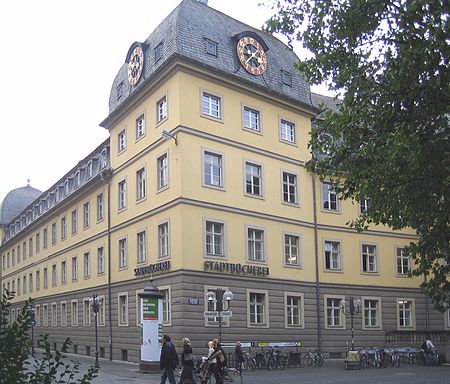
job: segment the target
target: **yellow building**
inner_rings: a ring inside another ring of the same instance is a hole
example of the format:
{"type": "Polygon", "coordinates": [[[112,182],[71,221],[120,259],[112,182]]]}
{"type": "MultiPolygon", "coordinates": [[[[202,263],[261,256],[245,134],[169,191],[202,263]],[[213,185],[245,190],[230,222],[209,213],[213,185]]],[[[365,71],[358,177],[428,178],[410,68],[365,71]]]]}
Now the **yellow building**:
{"type": "Polygon", "coordinates": [[[49,333],[51,342],[58,346],[67,335],[73,340],[73,353],[94,355],[93,321],[89,299],[96,293],[101,300],[98,320],[100,357],[139,361],[140,333],[138,295],[151,279],[164,295],[164,330],[177,342],[187,335],[199,350],[218,333],[218,316],[205,317],[203,312],[218,309],[206,299],[207,292],[222,288],[232,291],[231,315],[220,323],[223,341],[264,342],[301,342],[304,347],[318,347],[329,356],[341,356],[351,338],[351,318],[354,322],[354,336],[358,345],[382,345],[402,339],[401,343],[417,342],[427,331],[438,337],[447,337],[450,313],[442,314],[433,310],[419,289],[420,279],[408,277],[411,262],[401,249],[415,239],[413,231],[395,231],[379,226],[358,235],[345,224],[364,210],[364,202],[340,201],[328,183],[322,183],[304,167],[311,157],[308,144],[312,121],[318,113],[319,95],[311,96],[309,85],[297,75],[292,65],[299,59],[278,39],[231,18],[195,0],[185,0],[142,42],[133,42],[111,87],[110,113],[101,124],[111,134],[109,138],[4,226],[5,236],[0,251],[2,258],[1,288],[16,291],[12,313],[30,296],[36,308],[36,333],[49,333]],[[347,313],[350,297],[360,301],[359,313],[351,316],[347,313]]]}

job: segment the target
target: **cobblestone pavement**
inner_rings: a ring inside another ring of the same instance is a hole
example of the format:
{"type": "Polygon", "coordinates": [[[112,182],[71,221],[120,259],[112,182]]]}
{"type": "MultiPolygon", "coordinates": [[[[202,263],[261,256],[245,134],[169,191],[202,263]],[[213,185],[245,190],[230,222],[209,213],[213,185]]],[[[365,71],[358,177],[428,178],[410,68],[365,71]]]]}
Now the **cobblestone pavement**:
{"type": "MultiPolygon", "coordinates": [[[[296,383],[307,384],[398,384],[406,383],[411,384],[450,384],[450,366],[428,367],[413,365],[403,364],[398,368],[393,367],[381,368],[370,368],[362,370],[356,370],[344,371],[343,360],[326,360],[323,367],[287,368],[281,371],[258,370],[253,372],[244,372],[242,384],[292,384],[296,383]]],[[[134,363],[99,359],[100,370],[99,375],[92,384],[160,384],[160,373],[143,373],[139,371],[139,365],[134,363]]],[[[69,355],[68,358],[81,361],[83,370],[94,363],[94,359],[76,355],[69,355]]]]}

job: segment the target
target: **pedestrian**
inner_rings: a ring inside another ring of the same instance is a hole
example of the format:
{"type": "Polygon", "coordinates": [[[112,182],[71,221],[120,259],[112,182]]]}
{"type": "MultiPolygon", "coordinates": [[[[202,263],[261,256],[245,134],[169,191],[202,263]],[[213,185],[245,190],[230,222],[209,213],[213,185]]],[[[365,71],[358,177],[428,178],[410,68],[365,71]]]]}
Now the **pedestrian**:
{"type": "Polygon", "coordinates": [[[162,340],[163,344],[161,351],[160,360],[160,367],[162,371],[160,384],[165,384],[168,377],[170,384],[176,384],[175,376],[174,375],[174,371],[178,364],[178,356],[175,348],[171,341],[171,337],[168,335],[164,335],[162,340]]]}
{"type": "Polygon", "coordinates": [[[182,338],[183,350],[181,357],[182,369],[179,384],[183,384],[186,379],[190,379],[192,384],[197,384],[194,369],[194,357],[193,352],[189,338],[182,338]]]}
{"type": "Polygon", "coordinates": [[[242,350],[240,341],[237,341],[236,344],[234,352],[235,352],[236,365],[236,369],[240,372],[242,372],[243,369],[244,355],[242,350]]]}
{"type": "Polygon", "coordinates": [[[214,376],[217,384],[223,384],[223,380],[224,372],[227,364],[226,355],[218,339],[213,339],[213,345],[214,351],[208,358],[209,361],[216,359],[216,362],[213,371],[214,376]]]}

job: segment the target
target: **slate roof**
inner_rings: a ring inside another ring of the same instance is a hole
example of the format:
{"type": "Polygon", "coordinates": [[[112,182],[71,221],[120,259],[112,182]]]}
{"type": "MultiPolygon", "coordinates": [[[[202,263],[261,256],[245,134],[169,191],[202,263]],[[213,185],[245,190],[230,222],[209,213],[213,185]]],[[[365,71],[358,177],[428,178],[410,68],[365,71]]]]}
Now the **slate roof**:
{"type": "Polygon", "coordinates": [[[38,197],[43,193],[41,191],[29,185],[18,188],[11,191],[5,196],[4,200],[0,204],[0,225],[5,225],[9,223],[15,217],[38,197]]]}
{"type": "Polygon", "coordinates": [[[245,24],[226,15],[196,0],[183,0],[162,22],[143,43],[144,53],[144,65],[142,77],[136,86],[130,86],[127,79],[128,57],[130,50],[112,85],[109,103],[110,114],[132,94],[145,86],[156,72],[176,57],[187,59],[212,70],[216,70],[246,81],[266,90],[292,99],[312,109],[309,84],[299,76],[293,66],[298,60],[296,54],[277,38],[245,24]],[[236,41],[232,38],[241,32],[254,32],[267,46],[267,70],[260,76],[254,76],[249,73],[240,65],[236,53],[236,41]],[[206,38],[219,44],[217,57],[206,53],[206,38]],[[282,83],[282,71],[286,71],[292,74],[292,87],[282,83]],[[162,59],[155,63],[154,48],[162,43],[162,59]],[[123,95],[119,100],[117,90],[119,83],[123,83],[123,95]]]}

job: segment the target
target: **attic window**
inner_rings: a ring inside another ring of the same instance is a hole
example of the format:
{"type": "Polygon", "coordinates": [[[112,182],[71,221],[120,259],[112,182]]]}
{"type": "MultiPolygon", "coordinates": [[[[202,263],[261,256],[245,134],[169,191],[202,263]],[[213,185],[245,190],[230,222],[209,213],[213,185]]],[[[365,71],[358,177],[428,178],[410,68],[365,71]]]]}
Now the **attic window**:
{"type": "Polygon", "coordinates": [[[286,71],[281,71],[282,73],[282,83],[291,87],[292,85],[292,74],[286,71]]]}
{"type": "Polygon", "coordinates": [[[218,44],[215,42],[211,40],[207,39],[205,39],[206,53],[217,57],[217,50],[218,44]]]}
{"type": "Polygon", "coordinates": [[[120,82],[117,87],[117,100],[120,100],[122,98],[123,94],[123,82],[120,82]]]}
{"type": "Polygon", "coordinates": [[[162,53],[163,53],[162,49],[163,47],[163,43],[161,42],[156,46],[154,50],[155,54],[155,63],[159,61],[162,57],[162,53]]]}

